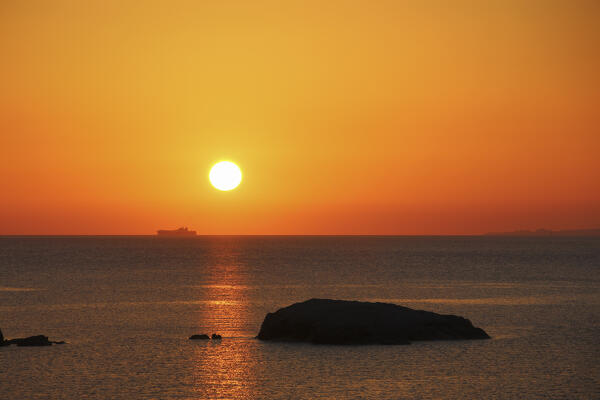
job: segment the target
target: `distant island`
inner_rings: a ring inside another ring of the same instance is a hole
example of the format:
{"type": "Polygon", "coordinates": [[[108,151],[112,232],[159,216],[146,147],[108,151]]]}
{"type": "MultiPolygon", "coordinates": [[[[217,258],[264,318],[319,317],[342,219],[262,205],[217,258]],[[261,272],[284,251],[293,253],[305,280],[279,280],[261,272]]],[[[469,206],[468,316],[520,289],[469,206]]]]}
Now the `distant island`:
{"type": "Polygon", "coordinates": [[[174,230],[158,230],[157,232],[157,236],[166,237],[191,237],[196,236],[196,231],[190,230],[189,231],[187,227],[181,227],[181,228],[174,230]]]}
{"type": "Polygon", "coordinates": [[[600,236],[600,228],[595,229],[588,229],[566,230],[558,230],[556,231],[547,229],[527,230],[519,230],[508,232],[493,232],[485,233],[484,236],[523,236],[542,237],[546,236],[565,237],[600,236]]]}
{"type": "Polygon", "coordinates": [[[293,304],[266,315],[256,339],[267,341],[294,342],[306,342],[314,344],[343,345],[364,345],[368,344],[403,345],[416,341],[486,339],[491,338],[483,329],[473,326],[470,320],[454,315],[444,315],[400,306],[395,304],[325,299],[313,299],[293,304]]]}

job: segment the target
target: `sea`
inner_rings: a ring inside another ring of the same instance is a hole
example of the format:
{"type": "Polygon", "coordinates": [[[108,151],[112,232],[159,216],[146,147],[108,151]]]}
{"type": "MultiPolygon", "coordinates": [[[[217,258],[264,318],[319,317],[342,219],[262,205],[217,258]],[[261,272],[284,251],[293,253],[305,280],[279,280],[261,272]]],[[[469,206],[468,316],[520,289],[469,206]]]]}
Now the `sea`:
{"type": "Polygon", "coordinates": [[[49,347],[0,347],[0,399],[600,399],[600,238],[570,237],[503,237],[481,236],[438,237],[366,236],[201,236],[193,238],[163,238],[148,236],[80,237],[0,237],[0,328],[7,339],[42,334],[68,343],[49,347]],[[418,309],[464,316],[491,335],[490,340],[415,342],[409,345],[338,346],[264,342],[255,339],[266,313],[312,298],[342,299],[392,303],[418,309]],[[190,334],[222,334],[223,340],[191,341],[190,334]]]}

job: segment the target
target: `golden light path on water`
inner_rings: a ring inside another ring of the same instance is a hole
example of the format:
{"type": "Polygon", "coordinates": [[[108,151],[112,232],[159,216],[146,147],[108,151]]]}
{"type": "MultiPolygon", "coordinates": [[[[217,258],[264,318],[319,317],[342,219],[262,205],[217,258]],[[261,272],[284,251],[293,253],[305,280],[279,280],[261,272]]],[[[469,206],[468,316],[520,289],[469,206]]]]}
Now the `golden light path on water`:
{"type": "Polygon", "coordinates": [[[245,264],[239,261],[237,255],[239,250],[232,246],[216,241],[210,251],[213,263],[207,270],[212,273],[204,280],[209,283],[201,286],[202,300],[208,300],[207,307],[203,307],[199,315],[199,325],[206,325],[207,320],[216,330],[207,334],[220,333],[225,338],[221,341],[210,340],[194,346],[194,363],[193,374],[194,390],[199,399],[212,398],[250,399],[257,397],[255,392],[257,379],[255,373],[259,357],[256,346],[245,345],[250,338],[232,338],[237,335],[236,327],[242,321],[248,319],[248,292],[238,289],[249,286],[248,277],[245,264]]]}

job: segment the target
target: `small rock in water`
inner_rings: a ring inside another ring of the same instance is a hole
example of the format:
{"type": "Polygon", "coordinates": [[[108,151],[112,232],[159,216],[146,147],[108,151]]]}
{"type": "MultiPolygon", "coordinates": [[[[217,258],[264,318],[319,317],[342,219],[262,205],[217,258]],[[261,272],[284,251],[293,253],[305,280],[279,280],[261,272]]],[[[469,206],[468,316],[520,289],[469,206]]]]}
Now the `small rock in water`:
{"type": "Polygon", "coordinates": [[[52,342],[49,341],[47,336],[40,335],[33,336],[24,338],[20,338],[9,340],[9,344],[15,344],[20,347],[31,346],[51,346],[52,342]]]}
{"type": "Polygon", "coordinates": [[[196,334],[189,337],[189,340],[208,340],[210,339],[208,335],[204,334],[196,334]]]}
{"type": "Polygon", "coordinates": [[[19,347],[36,346],[50,346],[53,344],[65,344],[65,341],[49,341],[48,337],[44,335],[40,335],[32,336],[24,338],[18,338],[7,340],[6,341],[1,331],[0,330],[0,346],[7,346],[15,344],[19,347]]]}
{"type": "Polygon", "coordinates": [[[222,336],[215,333],[213,333],[211,337],[213,340],[217,340],[222,339],[222,336]]]}

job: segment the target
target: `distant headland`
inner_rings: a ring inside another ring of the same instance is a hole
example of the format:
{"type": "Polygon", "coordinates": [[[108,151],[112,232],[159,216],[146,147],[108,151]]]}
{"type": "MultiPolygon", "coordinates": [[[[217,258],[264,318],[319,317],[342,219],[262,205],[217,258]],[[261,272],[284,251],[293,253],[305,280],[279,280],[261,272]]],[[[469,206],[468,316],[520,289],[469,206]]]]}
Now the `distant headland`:
{"type": "Polygon", "coordinates": [[[600,236],[600,227],[595,229],[588,229],[566,230],[551,230],[547,229],[527,230],[519,230],[507,232],[493,232],[485,233],[484,236],[521,236],[544,237],[548,236],[563,237],[574,237],[591,236],[596,237],[600,236]]]}
{"type": "Polygon", "coordinates": [[[166,237],[192,237],[196,236],[196,231],[190,230],[186,227],[181,227],[181,228],[173,230],[158,230],[157,232],[157,236],[166,237]]]}

